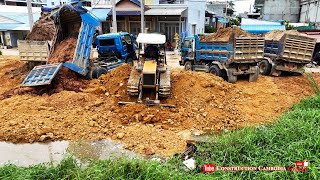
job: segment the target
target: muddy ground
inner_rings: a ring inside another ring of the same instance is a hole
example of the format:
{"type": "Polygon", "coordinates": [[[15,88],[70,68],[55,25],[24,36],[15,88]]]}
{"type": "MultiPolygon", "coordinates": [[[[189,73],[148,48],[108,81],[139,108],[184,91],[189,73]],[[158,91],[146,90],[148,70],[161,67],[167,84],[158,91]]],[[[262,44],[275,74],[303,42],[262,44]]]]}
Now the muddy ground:
{"type": "MultiPolygon", "coordinates": [[[[6,97],[0,100],[0,140],[18,143],[23,142],[44,142],[58,140],[78,140],[85,139],[94,140],[110,138],[124,143],[126,148],[140,153],[149,154],[157,153],[168,157],[184,150],[189,135],[193,132],[219,132],[243,127],[249,125],[255,125],[269,123],[302,99],[313,94],[305,76],[290,76],[278,77],[260,76],[257,82],[247,82],[247,78],[233,84],[224,81],[220,78],[210,74],[195,72],[188,72],[177,69],[173,70],[171,75],[172,87],[172,97],[161,101],[164,103],[175,104],[178,108],[149,107],[142,105],[131,105],[119,106],[117,101],[135,101],[126,94],[126,84],[132,67],[124,65],[97,80],[87,81],[77,80],[74,85],[74,79],[63,86],[58,83],[67,81],[56,79],[57,86],[53,86],[51,90],[45,90],[41,94],[31,91],[6,97]],[[78,89],[67,88],[70,84],[78,89]]],[[[15,58],[5,58],[0,60],[0,95],[18,87],[28,72],[24,63],[15,58]]],[[[320,81],[320,77],[317,73],[313,75],[320,81]]]]}

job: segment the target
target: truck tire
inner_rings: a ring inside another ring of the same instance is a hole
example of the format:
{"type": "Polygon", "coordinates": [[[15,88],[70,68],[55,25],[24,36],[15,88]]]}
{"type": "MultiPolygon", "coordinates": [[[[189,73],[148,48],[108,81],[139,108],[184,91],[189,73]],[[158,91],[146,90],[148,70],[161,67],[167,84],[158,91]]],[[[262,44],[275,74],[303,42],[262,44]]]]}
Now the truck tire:
{"type": "Polygon", "coordinates": [[[222,76],[222,72],[220,68],[216,65],[212,65],[209,69],[209,73],[213,74],[220,77],[222,76]]]}
{"type": "Polygon", "coordinates": [[[102,67],[96,67],[98,68],[94,68],[92,71],[92,78],[94,79],[98,79],[102,74],[106,74],[107,73],[107,69],[106,69],[102,67]]]}
{"type": "Polygon", "coordinates": [[[231,83],[235,83],[237,80],[237,76],[236,76],[232,74],[233,70],[234,69],[229,69],[227,70],[228,72],[227,76],[228,78],[228,82],[231,83]]]}
{"type": "Polygon", "coordinates": [[[266,60],[262,60],[259,64],[259,70],[260,74],[265,75],[270,75],[272,65],[271,67],[271,64],[266,60]]]}
{"type": "Polygon", "coordinates": [[[192,63],[190,61],[186,61],[184,67],[185,70],[188,71],[192,71],[192,63]]]}
{"type": "Polygon", "coordinates": [[[252,69],[256,69],[256,72],[252,74],[249,75],[249,82],[253,82],[257,81],[259,74],[259,67],[257,66],[253,67],[250,68],[252,69]]]}
{"type": "Polygon", "coordinates": [[[126,61],[126,63],[132,66],[133,66],[133,59],[132,58],[128,58],[126,61]]]}

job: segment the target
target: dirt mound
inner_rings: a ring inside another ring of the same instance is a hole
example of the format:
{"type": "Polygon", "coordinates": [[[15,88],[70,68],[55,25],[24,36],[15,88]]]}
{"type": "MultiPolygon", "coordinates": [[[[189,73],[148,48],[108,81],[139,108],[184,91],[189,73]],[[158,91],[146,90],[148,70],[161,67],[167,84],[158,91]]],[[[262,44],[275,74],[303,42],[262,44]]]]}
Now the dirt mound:
{"type": "Polygon", "coordinates": [[[200,41],[203,42],[213,42],[217,41],[228,42],[230,39],[232,34],[234,33],[235,35],[235,37],[245,36],[249,36],[249,37],[253,36],[252,34],[248,33],[240,28],[233,28],[229,27],[227,28],[222,28],[218,29],[217,33],[209,34],[204,36],[200,36],[200,41]]]}
{"type": "Polygon", "coordinates": [[[307,36],[304,34],[300,33],[296,30],[272,30],[274,31],[269,31],[269,32],[265,34],[265,40],[269,40],[278,41],[284,36],[282,35],[289,34],[294,35],[298,35],[307,36]]]}
{"type": "MultiPolygon", "coordinates": [[[[181,151],[185,148],[185,137],[181,137],[182,132],[196,131],[201,132],[218,132],[242,127],[248,125],[255,125],[271,121],[304,97],[312,94],[305,76],[275,77],[260,76],[257,82],[250,83],[240,80],[235,84],[231,84],[212,74],[188,71],[172,71],[171,77],[172,87],[172,95],[167,99],[161,99],[161,103],[175,104],[177,108],[149,107],[142,104],[127,105],[119,106],[117,101],[135,101],[137,98],[130,98],[126,92],[126,85],[131,69],[130,65],[124,64],[96,80],[85,81],[70,70],[63,68],[56,78],[57,82],[53,82],[53,86],[40,96],[31,94],[17,95],[0,101],[0,140],[15,142],[38,142],[58,140],[77,140],[81,139],[94,140],[109,138],[125,143],[125,147],[145,154],[159,154],[168,156],[181,151]],[[51,90],[55,93],[50,94],[51,90]]],[[[320,75],[314,78],[320,81],[320,75]]],[[[0,72],[4,71],[0,67],[0,72]]],[[[13,80],[9,78],[7,82],[13,80]]]]}
{"type": "Polygon", "coordinates": [[[50,56],[48,62],[51,63],[60,63],[70,61],[72,61],[74,54],[77,42],[77,38],[74,37],[70,37],[65,39],[56,45],[56,46],[53,53],[50,56]]]}
{"type": "Polygon", "coordinates": [[[39,20],[35,22],[31,31],[26,37],[26,40],[45,41],[47,40],[49,41],[53,40],[53,38],[55,31],[55,25],[53,19],[50,18],[50,14],[42,14],[39,20]]]}
{"type": "Polygon", "coordinates": [[[102,75],[99,79],[95,80],[92,80],[92,81],[86,92],[92,92],[99,95],[103,94],[107,94],[120,96],[126,96],[126,84],[131,72],[131,66],[127,64],[123,64],[114,70],[109,73],[102,75]]]}

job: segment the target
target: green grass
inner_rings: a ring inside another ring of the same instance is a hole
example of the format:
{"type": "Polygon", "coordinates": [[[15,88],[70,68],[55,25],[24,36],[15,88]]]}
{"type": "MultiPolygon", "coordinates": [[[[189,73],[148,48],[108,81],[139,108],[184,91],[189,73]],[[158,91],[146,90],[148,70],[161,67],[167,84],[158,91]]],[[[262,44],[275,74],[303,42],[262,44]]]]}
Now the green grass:
{"type": "Polygon", "coordinates": [[[198,145],[198,152],[195,157],[198,165],[196,170],[190,171],[185,171],[180,159],[174,158],[167,162],[162,164],[153,161],[139,160],[118,159],[98,161],[92,161],[87,167],[81,167],[71,158],[67,158],[57,166],[45,165],[39,165],[25,168],[8,165],[0,168],[0,179],[320,179],[320,94],[318,96],[304,100],[300,103],[294,106],[291,111],[285,114],[273,125],[247,128],[223,134],[215,137],[213,143],[206,143],[198,145]],[[220,171],[208,174],[202,173],[202,165],[205,163],[211,163],[221,166],[287,166],[306,159],[311,163],[308,172],[304,173],[280,172],[243,171],[233,172],[222,172],[220,171]]]}

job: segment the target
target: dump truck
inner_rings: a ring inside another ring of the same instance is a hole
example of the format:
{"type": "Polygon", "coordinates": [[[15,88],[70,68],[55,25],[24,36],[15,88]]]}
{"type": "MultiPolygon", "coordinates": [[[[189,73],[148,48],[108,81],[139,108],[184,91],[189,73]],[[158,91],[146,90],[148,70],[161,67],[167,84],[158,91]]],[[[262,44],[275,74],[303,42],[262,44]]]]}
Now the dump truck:
{"type": "Polygon", "coordinates": [[[298,74],[302,74],[304,72],[303,67],[312,61],[313,52],[316,44],[316,39],[308,37],[304,35],[300,35],[284,34],[280,40],[265,40],[264,55],[264,59],[259,64],[260,74],[269,75],[280,76],[282,72],[289,72],[298,74]]]}
{"type": "Polygon", "coordinates": [[[65,39],[71,36],[77,36],[77,42],[73,58],[71,62],[48,64],[34,67],[27,76],[22,83],[22,86],[31,86],[46,85],[50,84],[62,65],[79,74],[80,74],[89,79],[94,78],[98,78],[100,75],[108,72],[124,63],[124,61],[120,59],[116,58],[106,59],[99,61],[91,61],[90,58],[91,48],[95,29],[99,24],[98,20],[88,11],[82,6],[81,2],[73,2],[75,3],[66,4],[60,7],[53,15],[54,20],[56,25],[56,30],[51,48],[49,53],[49,57],[54,52],[57,45],[65,39]]]}
{"type": "Polygon", "coordinates": [[[165,49],[165,45],[166,39],[165,35],[158,34],[154,34],[140,33],[138,36],[136,41],[139,43],[139,58],[137,64],[133,68],[130,74],[127,85],[127,92],[130,96],[134,96],[138,97],[137,102],[126,102],[120,101],[119,104],[128,104],[143,103],[147,105],[155,105],[169,107],[175,107],[174,105],[164,104],[160,104],[160,97],[165,98],[169,97],[171,93],[170,69],[167,65],[165,49]],[[146,93],[150,91],[150,95],[154,94],[155,98],[151,100],[150,96],[146,97],[144,103],[142,97],[148,94],[146,93]],[[143,51],[142,49],[143,44],[147,46],[143,51]],[[163,48],[163,51],[159,50],[163,48]]]}
{"type": "Polygon", "coordinates": [[[249,75],[249,81],[256,81],[258,77],[259,73],[258,64],[263,59],[264,47],[264,38],[258,37],[235,37],[235,34],[233,33],[227,42],[222,41],[202,42],[198,35],[188,36],[183,39],[181,50],[181,59],[179,62],[180,65],[185,67],[185,70],[202,71],[210,73],[222,77],[229,82],[233,83],[237,81],[239,75],[249,75]]]}
{"type": "Polygon", "coordinates": [[[135,41],[132,35],[127,32],[122,32],[118,33],[111,33],[99,35],[96,38],[96,46],[98,53],[98,61],[102,61],[107,60],[113,57],[117,57],[117,58],[122,60],[127,63],[133,65],[133,60],[137,60],[136,52],[136,48],[135,41]]]}

